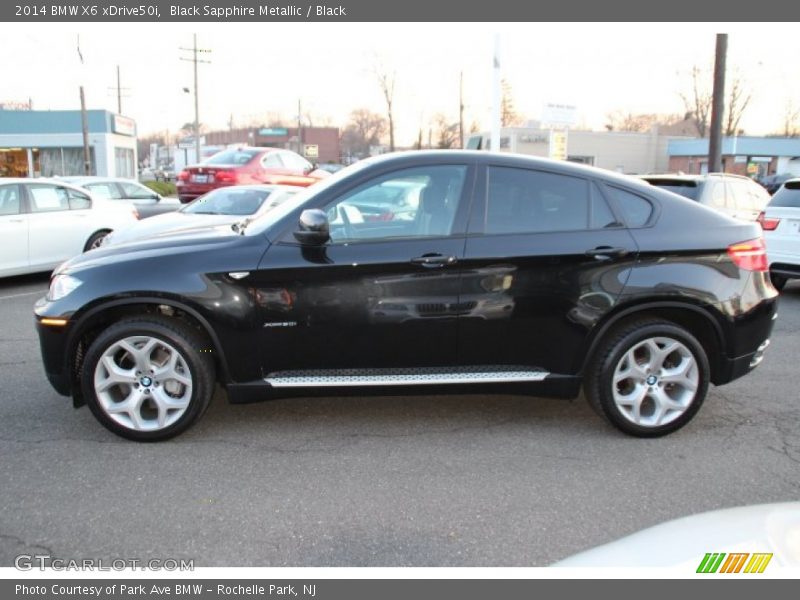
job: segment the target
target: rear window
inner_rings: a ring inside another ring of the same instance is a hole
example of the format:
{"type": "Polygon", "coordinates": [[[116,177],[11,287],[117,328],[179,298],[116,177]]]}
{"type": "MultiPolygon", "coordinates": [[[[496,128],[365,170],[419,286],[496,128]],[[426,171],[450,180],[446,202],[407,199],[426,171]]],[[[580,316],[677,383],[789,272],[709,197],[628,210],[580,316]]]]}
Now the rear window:
{"type": "Polygon", "coordinates": [[[776,192],[769,204],[770,207],[789,207],[800,208],[800,181],[789,181],[776,192]]]}
{"type": "Polygon", "coordinates": [[[699,196],[700,187],[696,181],[667,179],[646,179],[650,184],[683,196],[693,200],[697,200],[699,196]]]}
{"type": "Polygon", "coordinates": [[[260,153],[258,150],[253,150],[243,149],[241,150],[226,150],[216,154],[205,161],[205,164],[212,165],[243,165],[247,163],[260,153]]]}

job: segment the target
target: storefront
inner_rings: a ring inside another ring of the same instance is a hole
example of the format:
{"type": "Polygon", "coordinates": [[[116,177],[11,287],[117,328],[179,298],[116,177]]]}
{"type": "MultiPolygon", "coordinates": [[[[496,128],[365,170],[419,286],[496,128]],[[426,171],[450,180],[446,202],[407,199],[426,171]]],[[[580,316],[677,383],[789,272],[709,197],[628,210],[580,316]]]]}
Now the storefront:
{"type": "MultiPolygon", "coordinates": [[[[48,111],[0,110],[0,177],[42,177],[78,175],[85,175],[81,111],[48,111]]],[[[89,110],[87,114],[89,136],[90,171],[93,175],[135,178],[137,161],[136,150],[136,127],[133,119],[102,110],[89,110]]]]}

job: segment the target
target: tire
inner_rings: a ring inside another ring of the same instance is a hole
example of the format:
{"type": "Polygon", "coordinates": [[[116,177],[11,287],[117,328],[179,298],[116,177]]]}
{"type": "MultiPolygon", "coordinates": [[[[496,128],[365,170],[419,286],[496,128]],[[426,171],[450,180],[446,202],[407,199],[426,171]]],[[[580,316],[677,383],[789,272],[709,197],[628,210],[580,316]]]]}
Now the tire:
{"type": "Polygon", "coordinates": [[[85,245],[83,251],[87,252],[100,246],[103,239],[112,231],[108,230],[101,230],[96,232],[90,236],[85,245]]]}
{"type": "Polygon", "coordinates": [[[774,274],[770,274],[771,282],[774,288],[778,291],[782,291],[786,285],[788,280],[786,277],[780,275],[774,274]]]}
{"type": "Polygon", "coordinates": [[[701,407],[707,392],[709,381],[709,365],[706,352],[694,336],[682,327],[668,321],[649,319],[628,322],[610,332],[600,343],[587,371],[584,388],[587,399],[594,409],[622,432],[636,437],[659,437],[678,430],[689,422],[701,407]]]}
{"type": "Polygon", "coordinates": [[[207,351],[210,345],[197,331],[179,320],[156,316],[142,316],[121,321],[105,329],[90,345],[83,364],[81,379],[83,395],[91,411],[101,424],[117,435],[131,440],[147,442],[166,440],[187,430],[208,408],[214,391],[215,377],[214,363],[207,351]]]}

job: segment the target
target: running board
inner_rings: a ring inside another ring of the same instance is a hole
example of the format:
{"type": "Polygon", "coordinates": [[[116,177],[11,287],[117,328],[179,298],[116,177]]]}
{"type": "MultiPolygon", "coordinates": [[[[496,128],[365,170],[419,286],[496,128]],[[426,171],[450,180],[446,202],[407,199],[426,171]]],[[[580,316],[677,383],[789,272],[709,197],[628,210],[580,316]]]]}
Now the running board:
{"type": "Polygon", "coordinates": [[[548,376],[549,372],[522,367],[504,369],[492,368],[491,370],[479,367],[470,368],[432,369],[428,368],[406,369],[363,369],[300,371],[284,371],[270,374],[263,380],[275,388],[347,387],[462,384],[530,382],[542,381],[548,376]]]}

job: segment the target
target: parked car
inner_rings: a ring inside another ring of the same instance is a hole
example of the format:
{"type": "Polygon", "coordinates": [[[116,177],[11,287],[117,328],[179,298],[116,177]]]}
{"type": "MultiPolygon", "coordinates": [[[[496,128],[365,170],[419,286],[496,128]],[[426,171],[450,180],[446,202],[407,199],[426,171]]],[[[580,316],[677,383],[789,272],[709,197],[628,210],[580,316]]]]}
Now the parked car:
{"type": "Polygon", "coordinates": [[[81,187],[92,193],[94,197],[123,202],[135,207],[141,219],[177,210],[181,207],[181,203],[175,198],[165,198],[149,188],[135,181],[129,179],[93,176],[72,176],[56,178],[67,182],[81,187]]]}
{"type": "Polygon", "coordinates": [[[795,279],[800,278],[800,177],[785,182],[772,198],[770,202],[758,220],[762,226],[766,243],[772,283],[778,290],[783,289],[789,279],[795,279]]]}
{"type": "Polygon", "coordinates": [[[66,183],[45,179],[2,179],[0,183],[0,237],[4,247],[0,255],[0,277],[51,270],[68,258],[98,246],[109,232],[136,222],[137,217],[132,207],[116,205],[109,201],[94,197],[81,188],[66,183]]]}
{"type": "Polygon", "coordinates": [[[155,181],[170,182],[176,179],[175,171],[174,167],[170,166],[162,166],[154,170],[153,174],[155,181]]]}
{"type": "Polygon", "coordinates": [[[687,424],[699,410],[710,383],[720,386],[748,373],[762,361],[774,323],[778,293],[770,283],[760,225],[737,220],[645,183],[592,167],[518,156],[466,151],[397,153],[368,159],[305,190],[260,217],[229,227],[198,228],[102,248],[63,264],[53,276],[49,293],[34,306],[45,371],[54,388],[78,406],[86,403],[100,422],[114,433],[135,440],[163,440],[184,431],[206,410],[218,381],[234,403],[273,396],[378,392],[400,388],[476,392],[484,389],[574,398],[582,388],[592,407],[623,432],[642,437],[665,435],[687,424]],[[423,184],[414,218],[373,221],[340,218],[354,197],[390,182],[423,184]]]}
{"type": "Polygon", "coordinates": [[[182,207],[177,211],[160,215],[133,224],[108,235],[103,241],[103,245],[126,243],[133,240],[182,229],[233,224],[241,221],[244,217],[255,218],[285,201],[301,189],[294,186],[285,186],[255,185],[253,186],[231,186],[215,190],[182,207]]]}
{"type": "Polygon", "coordinates": [[[762,186],[766,189],[768,193],[772,195],[776,193],[785,182],[796,177],[797,176],[790,173],[779,174],[769,175],[763,178],[760,182],[762,186]]]}
{"type": "Polygon", "coordinates": [[[244,147],[223,150],[200,164],[188,167],[179,174],[177,180],[178,196],[181,202],[189,202],[213,189],[229,185],[248,184],[270,184],[308,186],[331,174],[317,169],[303,157],[291,151],[273,148],[244,147]]]}
{"type": "Polygon", "coordinates": [[[750,178],[736,175],[711,173],[706,175],[648,175],[641,178],[655,186],[674,192],[736,218],[755,221],[770,199],[769,193],[765,189],[750,178]]]}

